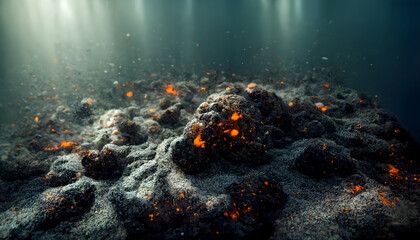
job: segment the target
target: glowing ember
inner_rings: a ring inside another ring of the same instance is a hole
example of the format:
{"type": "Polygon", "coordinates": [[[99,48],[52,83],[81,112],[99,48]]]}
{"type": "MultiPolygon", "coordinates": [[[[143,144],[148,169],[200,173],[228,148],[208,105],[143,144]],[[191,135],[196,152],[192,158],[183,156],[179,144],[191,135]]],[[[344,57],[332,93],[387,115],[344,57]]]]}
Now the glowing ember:
{"type": "Polygon", "coordinates": [[[38,122],[39,121],[39,117],[37,115],[34,120],[36,121],[34,122],[38,122]]]}
{"type": "Polygon", "coordinates": [[[232,120],[236,121],[244,116],[241,115],[243,114],[238,114],[236,111],[231,117],[232,120]]]}
{"type": "MultiPolygon", "coordinates": [[[[381,200],[383,204],[388,205],[394,205],[395,203],[395,202],[391,200],[392,201],[387,200],[384,196],[385,192],[381,192],[379,195],[379,197],[381,200]]],[[[398,198],[397,199],[398,201],[398,198]]]]}
{"type": "Polygon", "coordinates": [[[194,145],[197,147],[205,148],[205,140],[204,142],[201,138],[201,132],[194,140],[194,145]]]}
{"type": "Polygon", "coordinates": [[[168,85],[165,87],[165,91],[174,95],[175,97],[175,95],[179,95],[179,92],[173,89],[174,88],[170,85],[168,85]]]}
{"type": "Polygon", "coordinates": [[[239,131],[235,129],[233,129],[230,133],[232,137],[236,137],[239,133],[239,131]]]}
{"type": "Polygon", "coordinates": [[[126,95],[128,97],[132,97],[133,96],[133,92],[129,91],[131,92],[127,92],[126,95]]]}
{"type": "Polygon", "coordinates": [[[62,141],[61,143],[61,147],[70,147],[76,144],[75,142],[67,141],[69,142],[65,141],[62,141]]]}
{"type": "Polygon", "coordinates": [[[357,186],[354,187],[356,188],[351,189],[351,193],[353,194],[364,189],[364,187],[362,186],[357,185],[357,186]]]}
{"type": "Polygon", "coordinates": [[[329,107],[325,106],[321,108],[322,112],[324,112],[328,110],[328,108],[329,107]]]}
{"type": "Polygon", "coordinates": [[[291,108],[293,106],[293,102],[289,102],[288,106],[289,105],[291,108]]]}
{"type": "Polygon", "coordinates": [[[325,84],[324,87],[329,88],[330,88],[330,85],[329,84],[325,84]]]}
{"type": "Polygon", "coordinates": [[[91,100],[90,98],[87,102],[89,103],[87,104],[92,104],[93,102],[92,98],[91,100]]]}
{"type": "Polygon", "coordinates": [[[390,165],[388,165],[390,169],[389,170],[389,176],[393,178],[399,179],[400,178],[399,173],[399,169],[398,169],[393,166],[389,164],[390,165]]]}
{"type": "Polygon", "coordinates": [[[255,83],[250,83],[248,86],[248,88],[253,88],[254,87],[258,85],[255,83]]]}

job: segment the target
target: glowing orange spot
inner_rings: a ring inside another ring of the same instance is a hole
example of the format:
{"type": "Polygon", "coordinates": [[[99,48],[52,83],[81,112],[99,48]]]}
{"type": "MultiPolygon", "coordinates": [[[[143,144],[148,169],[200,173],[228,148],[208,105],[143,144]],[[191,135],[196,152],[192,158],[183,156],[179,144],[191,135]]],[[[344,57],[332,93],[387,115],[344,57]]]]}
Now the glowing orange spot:
{"type": "Polygon", "coordinates": [[[243,114],[238,114],[236,111],[231,117],[232,120],[236,121],[244,116],[241,115],[243,114]]]}
{"type": "Polygon", "coordinates": [[[248,86],[248,88],[253,88],[254,87],[258,85],[255,83],[250,83],[248,86]]]}
{"type": "Polygon", "coordinates": [[[363,103],[363,100],[361,99],[359,99],[359,103],[363,103]]]}
{"type": "Polygon", "coordinates": [[[94,89],[90,90],[93,92],[94,92],[94,89]]]}
{"type": "Polygon", "coordinates": [[[230,90],[229,86],[228,88],[227,86],[226,90],[230,90]]]}
{"type": "Polygon", "coordinates": [[[360,191],[364,189],[364,187],[362,186],[357,185],[357,187],[356,185],[354,189],[351,189],[351,193],[353,194],[358,191],[360,191]]]}
{"type": "Polygon", "coordinates": [[[165,88],[165,91],[174,95],[174,96],[179,94],[176,90],[175,91],[171,85],[167,85],[165,88]]]}
{"type": "Polygon", "coordinates": [[[398,178],[396,179],[400,178],[399,175],[399,169],[398,169],[393,166],[389,164],[390,165],[388,165],[390,169],[389,170],[389,176],[393,178],[398,178]]]}
{"type": "Polygon", "coordinates": [[[383,204],[388,205],[394,205],[395,203],[394,201],[390,201],[385,198],[384,196],[385,192],[381,192],[379,197],[382,201],[383,204]]]}
{"type": "Polygon", "coordinates": [[[268,181],[265,181],[264,183],[267,187],[268,185],[268,181]]]}
{"type": "Polygon", "coordinates": [[[15,127],[15,124],[13,123],[10,125],[13,127],[15,127]]]}
{"type": "Polygon", "coordinates": [[[239,131],[235,129],[233,129],[230,134],[231,134],[232,137],[236,137],[239,133],[239,131]]]}
{"type": "Polygon", "coordinates": [[[92,98],[91,100],[90,98],[87,102],[89,103],[87,104],[92,104],[93,102],[92,98]]]}
{"type": "Polygon", "coordinates": [[[324,87],[329,88],[330,88],[330,85],[329,84],[325,84],[324,87]]]}
{"type": "Polygon", "coordinates": [[[279,82],[283,85],[285,83],[283,82],[279,82]]]}
{"type": "Polygon", "coordinates": [[[126,93],[127,97],[132,97],[133,96],[133,92],[129,91],[131,92],[128,92],[126,93]]]}
{"type": "Polygon", "coordinates": [[[289,105],[291,108],[293,106],[293,102],[289,102],[288,106],[289,105]]]}
{"type": "Polygon", "coordinates": [[[204,91],[206,90],[206,88],[201,88],[197,90],[199,91],[197,92],[204,91]]]}
{"type": "Polygon", "coordinates": [[[210,73],[208,72],[205,73],[208,75],[210,75],[210,73]]]}
{"type": "Polygon", "coordinates": [[[67,141],[69,142],[65,141],[62,141],[61,143],[61,147],[70,147],[76,144],[75,142],[67,141]]]}
{"type": "Polygon", "coordinates": [[[32,100],[33,98],[33,96],[30,96],[29,99],[32,100]]]}
{"type": "Polygon", "coordinates": [[[400,130],[396,129],[393,131],[398,134],[398,133],[402,132],[400,130]]]}
{"type": "Polygon", "coordinates": [[[205,140],[204,142],[201,138],[201,134],[202,133],[198,134],[196,138],[194,140],[194,145],[197,147],[205,148],[205,140]]]}
{"type": "Polygon", "coordinates": [[[324,112],[328,110],[328,108],[329,107],[325,106],[321,108],[322,112],[324,112]]]}
{"type": "Polygon", "coordinates": [[[65,130],[66,134],[68,131],[69,130],[65,130]]]}
{"type": "Polygon", "coordinates": [[[150,221],[153,221],[154,217],[154,215],[152,214],[149,215],[150,221]]]}
{"type": "Polygon", "coordinates": [[[74,88],[74,89],[76,93],[78,89],[75,85],[74,88]]]}
{"type": "Polygon", "coordinates": [[[35,118],[35,122],[38,122],[39,121],[39,117],[37,115],[35,118]]]}

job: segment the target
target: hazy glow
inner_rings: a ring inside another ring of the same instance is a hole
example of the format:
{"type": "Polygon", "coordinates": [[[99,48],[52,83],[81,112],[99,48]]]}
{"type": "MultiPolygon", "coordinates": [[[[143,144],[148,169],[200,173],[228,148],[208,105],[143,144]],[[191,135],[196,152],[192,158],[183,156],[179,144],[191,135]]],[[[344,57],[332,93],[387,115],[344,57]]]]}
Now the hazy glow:
{"type": "Polygon", "coordinates": [[[5,30],[12,39],[18,51],[12,54],[16,57],[29,60],[35,56],[44,60],[48,60],[52,61],[56,56],[56,44],[61,43],[70,43],[78,45],[93,39],[109,39],[112,35],[112,28],[105,28],[108,23],[107,17],[108,13],[104,7],[103,1],[97,0],[88,1],[78,0],[20,0],[18,1],[6,1],[2,3],[3,8],[8,10],[3,11],[4,17],[11,20],[5,26],[5,30]]]}

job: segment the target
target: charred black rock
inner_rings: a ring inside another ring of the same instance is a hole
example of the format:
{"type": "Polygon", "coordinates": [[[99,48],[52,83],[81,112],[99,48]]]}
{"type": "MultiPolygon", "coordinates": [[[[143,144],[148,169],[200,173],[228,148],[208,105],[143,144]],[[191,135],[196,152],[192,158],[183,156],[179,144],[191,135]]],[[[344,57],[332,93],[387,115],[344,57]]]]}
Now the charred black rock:
{"type": "Polygon", "coordinates": [[[256,219],[262,220],[274,214],[273,209],[281,210],[287,200],[287,196],[280,185],[274,181],[260,177],[249,177],[240,182],[234,183],[228,187],[227,192],[229,192],[231,196],[232,205],[230,211],[226,214],[232,218],[246,218],[243,216],[250,216],[256,219]]]}
{"type": "Polygon", "coordinates": [[[84,99],[76,106],[75,111],[76,115],[81,119],[89,118],[93,113],[93,105],[92,107],[93,100],[89,99],[84,99]]]}
{"type": "Polygon", "coordinates": [[[64,186],[74,182],[77,180],[77,172],[69,169],[64,169],[58,172],[52,172],[48,173],[45,177],[48,181],[48,184],[52,187],[64,186]]]}
{"type": "Polygon", "coordinates": [[[282,99],[275,94],[264,89],[258,86],[250,86],[245,90],[249,94],[248,97],[253,104],[258,108],[263,118],[264,124],[273,125],[283,130],[286,130],[290,128],[292,119],[290,114],[287,108],[282,99]]]}
{"type": "Polygon", "coordinates": [[[172,125],[172,126],[177,124],[179,120],[179,118],[181,114],[180,104],[176,104],[176,105],[170,107],[163,112],[160,116],[158,120],[159,123],[161,124],[168,125],[172,125]]]}
{"type": "Polygon", "coordinates": [[[122,174],[122,167],[118,163],[118,159],[114,154],[112,150],[104,148],[99,153],[88,151],[82,152],[82,164],[86,171],[86,176],[90,177],[97,180],[119,178],[122,174]]]}
{"type": "Polygon", "coordinates": [[[233,162],[248,163],[259,163],[265,160],[265,153],[269,147],[258,142],[257,138],[259,129],[261,114],[252,104],[243,97],[238,95],[214,95],[209,97],[208,101],[201,104],[197,110],[195,117],[192,121],[187,124],[183,136],[186,140],[182,143],[183,149],[176,148],[174,155],[176,160],[175,160],[184,171],[191,172],[191,169],[202,169],[207,162],[218,157],[222,157],[233,162]]]}
{"type": "Polygon", "coordinates": [[[189,174],[201,171],[208,167],[210,161],[211,151],[209,148],[199,148],[192,144],[187,139],[183,138],[178,138],[171,143],[171,145],[174,150],[173,156],[173,160],[184,172],[189,174]]]}
{"type": "Polygon", "coordinates": [[[134,122],[128,120],[124,120],[118,123],[117,122],[117,126],[118,130],[122,137],[122,141],[120,141],[124,144],[134,145],[138,145],[143,143],[147,141],[147,135],[143,134],[140,133],[140,126],[134,122]]]}
{"type": "Polygon", "coordinates": [[[38,219],[38,229],[48,229],[53,227],[60,223],[60,222],[75,219],[89,209],[94,199],[94,194],[95,186],[89,183],[85,181],[69,185],[57,191],[45,192],[41,201],[41,208],[37,212],[36,218],[38,219]]]}
{"type": "Polygon", "coordinates": [[[302,173],[311,177],[318,178],[328,177],[333,175],[340,176],[347,176],[354,173],[354,165],[348,152],[343,147],[336,144],[332,141],[321,139],[310,139],[306,140],[303,140],[294,145],[296,147],[303,146],[303,152],[302,150],[295,160],[295,167],[302,173]]]}

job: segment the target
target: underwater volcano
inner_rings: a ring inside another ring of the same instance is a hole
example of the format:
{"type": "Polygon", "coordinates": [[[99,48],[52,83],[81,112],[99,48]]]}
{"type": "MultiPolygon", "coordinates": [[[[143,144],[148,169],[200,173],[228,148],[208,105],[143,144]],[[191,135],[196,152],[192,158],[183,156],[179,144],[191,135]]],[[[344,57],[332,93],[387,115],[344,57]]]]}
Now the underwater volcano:
{"type": "Polygon", "coordinates": [[[0,239],[266,239],[418,239],[420,235],[420,116],[419,106],[420,74],[420,1],[416,0],[228,0],[0,0],[0,239]]]}
{"type": "Polygon", "coordinates": [[[418,233],[420,224],[419,211],[419,146],[389,111],[379,107],[375,100],[327,78],[328,71],[295,72],[290,69],[272,77],[272,82],[262,81],[263,76],[254,78],[213,70],[187,81],[184,76],[166,72],[151,74],[150,79],[124,83],[116,82],[95,91],[89,98],[85,97],[72,105],[66,105],[59,100],[52,105],[49,97],[37,97],[30,103],[37,113],[35,117],[14,127],[8,138],[9,144],[2,144],[0,195],[1,239],[41,238],[68,239],[82,238],[111,239],[294,239],[312,238],[357,239],[363,238],[400,239],[418,233]]]}

